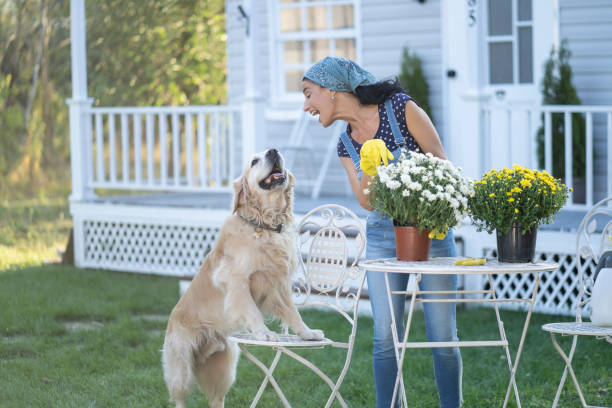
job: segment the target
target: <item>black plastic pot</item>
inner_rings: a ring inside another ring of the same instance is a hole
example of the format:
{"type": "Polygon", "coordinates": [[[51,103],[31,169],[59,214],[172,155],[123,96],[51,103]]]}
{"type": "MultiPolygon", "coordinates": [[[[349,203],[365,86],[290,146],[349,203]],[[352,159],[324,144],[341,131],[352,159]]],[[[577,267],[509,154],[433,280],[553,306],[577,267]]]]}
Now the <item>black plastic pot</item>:
{"type": "Polygon", "coordinates": [[[533,227],[532,230],[522,234],[522,227],[514,224],[506,234],[497,234],[497,257],[500,262],[517,263],[523,263],[530,262],[534,259],[537,233],[537,227],[533,227]]]}

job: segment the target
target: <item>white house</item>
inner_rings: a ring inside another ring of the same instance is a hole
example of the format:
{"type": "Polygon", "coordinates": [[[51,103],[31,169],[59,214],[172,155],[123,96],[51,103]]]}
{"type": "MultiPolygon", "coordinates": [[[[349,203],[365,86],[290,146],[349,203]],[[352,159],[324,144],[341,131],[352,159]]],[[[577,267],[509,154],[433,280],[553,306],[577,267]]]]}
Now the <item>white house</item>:
{"type": "MultiPolygon", "coordinates": [[[[558,261],[562,266],[555,276],[544,276],[536,310],[569,314],[574,302],[574,234],[581,217],[592,204],[612,192],[612,1],[600,0],[226,0],[227,26],[228,106],[144,107],[92,107],[87,90],[84,0],[71,0],[71,25],[73,97],[68,101],[70,111],[73,191],[70,200],[74,222],[76,263],[80,266],[183,276],[193,276],[229,210],[230,185],[252,153],[271,146],[283,151],[298,179],[296,208],[299,215],[321,203],[333,202],[343,204],[365,217],[349,193],[335,148],[341,123],[327,130],[301,112],[302,98],[299,86],[304,71],[314,62],[328,54],[353,58],[379,78],[397,77],[404,45],[423,59],[434,120],[450,159],[474,179],[490,169],[516,163],[537,168],[535,135],[545,117],[545,168],[551,170],[554,160],[551,143],[551,115],[583,114],[586,126],[586,180],[567,179],[566,184],[578,187],[584,183],[585,198],[570,202],[554,224],[540,229],[537,250],[541,257],[558,261]],[[542,106],[539,89],[545,61],[553,45],[557,45],[566,38],[573,55],[571,61],[581,106],[542,106]],[[149,194],[101,195],[101,189],[145,192],[149,194]]],[[[456,231],[462,253],[472,256],[490,255],[495,247],[494,238],[467,225],[456,231]]],[[[527,288],[529,283],[498,277],[502,287],[527,288]]],[[[565,166],[571,170],[571,143],[567,143],[565,166]]],[[[481,286],[480,280],[463,283],[467,286],[481,286]]]]}

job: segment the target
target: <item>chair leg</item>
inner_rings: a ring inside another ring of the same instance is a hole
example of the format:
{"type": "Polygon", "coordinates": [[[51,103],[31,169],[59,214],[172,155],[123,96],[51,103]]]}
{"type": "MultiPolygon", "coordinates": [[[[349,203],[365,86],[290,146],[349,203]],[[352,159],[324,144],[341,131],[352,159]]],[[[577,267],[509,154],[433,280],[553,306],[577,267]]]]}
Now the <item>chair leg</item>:
{"type": "Polygon", "coordinates": [[[584,408],[589,407],[586,403],[575,374],[571,364],[575,352],[577,341],[578,336],[576,335],[573,336],[572,344],[570,351],[569,356],[565,354],[556,340],[555,333],[551,332],[551,337],[553,345],[558,352],[561,356],[565,363],[564,371],[559,385],[555,397],[552,408],[556,407],[566,379],[568,371],[569,371],[580,399],[581,403],[584,408]]]}
{"type": "Polygon", "coordinates": [[[301,363],[307,367],[321,378],[330,388],[332,392],[325,406],[326,408],[330,407],[334,399],[337,399],[340,404],[343,408],[347,408],[347,406],[340,393],[339,394],[339,389],[344,376],[342,374],[335,384],[325,373],[323,373],[320,369],[304,358],[298,354],[290,350],[285,348],[279,349],[285,354],[297,361],[301,363]]]}
{"type": "Polygon", "coordinates": [[[273,376],[274,371],[282,354],[280,350],[277,350],[276,354],[269,368],[267,367],[244,347],[243,345],[240,345],[241,350],[247,357],[250,360],[263,371],[266,376],[261,384],[255,397],[250,407],[255,408],[266,387],[268,382],[272,385],[283,404],[285,408],[292,408],[273,376]]]}

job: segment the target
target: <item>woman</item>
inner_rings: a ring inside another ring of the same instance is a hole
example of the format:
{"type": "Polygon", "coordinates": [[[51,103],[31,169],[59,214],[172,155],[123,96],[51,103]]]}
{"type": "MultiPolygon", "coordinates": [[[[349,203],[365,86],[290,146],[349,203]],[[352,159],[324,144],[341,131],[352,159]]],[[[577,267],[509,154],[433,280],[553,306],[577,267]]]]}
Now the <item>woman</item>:
{"type": "MultiPolygon", "coordinates": [[[[373,210],[368,197],[364,192],[381,161],[386,164],[389,157],[397,158],[402,147],[427,153],[447,159],[438,135],[428,116],[401,88],[395,81],[376,81],[375,77],[350,59],[327,57],[312,66],[304,75],[302,88],[305,99],[303,110],[319,117],[319,121],[326,128],[336,120],[346,120],[348,124],[338,143],[338,156],[346,171],[353,192],[360,205],[370,212],[366,227],[367,238],[366,259],[395,257],[395,239],[392,221],[373,210]]],[[[390,407],[397,373],[397,367],[391,331],[391,319],[383,273],[367,272],[368,291],[374,317],[373,362],[377,407],[390,407]]],[[[459,407],[461,403],[461,388],[462,366],[459,348],[432,348],[435,376],[441,407],[459,407]]],[[[429,341],[456,341],[455,303],[424,303],[427,337],[429,341]]],[[[420,283],[420,290],[457,290],[457,275],[424,275],[420,283]]],[[[430,256],[457,256],[452,229],[443,240],[432,240],[430,256]]],[[[403,319],[405,300],[404,295],[396,295],[392,301],[399,339],[403,336],[403,319]]],[[[408,282],[408,274],[389,274],[391,290],[405,290],[408,282]]]]}

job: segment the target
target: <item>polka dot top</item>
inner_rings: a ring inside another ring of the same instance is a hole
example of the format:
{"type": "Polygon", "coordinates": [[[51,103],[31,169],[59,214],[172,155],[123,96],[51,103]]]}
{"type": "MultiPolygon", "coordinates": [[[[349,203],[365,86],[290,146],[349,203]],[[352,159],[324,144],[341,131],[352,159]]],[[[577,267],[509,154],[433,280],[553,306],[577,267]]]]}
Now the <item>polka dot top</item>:
{"type": "MultiPolygon", "coordinates": [[[[391,98],[393,111],[401,133],[406,143],[406,147],[410,152],[419,148],[417,143],[410,133],[406,125],[405,114],[405,108],[406,104],[409,100],[413,100],[410,96],[402,93],[396,93],[391,98]]],[[[395,142],[391,127],[387,116],[384,102],[378,105],[379,121],[379,127],[374,137],[376,139],[382,139],[390,151],[394,151],[399,147],[395,142]]],[[[350,157],[341,139],[338,139],[337,152],[339,157],[350,157]]],[[[359,155],[362,144],[360,144],[351,137],[351,132],[350,125],[347,125],[346,132],[356,151],[359,155]]]]}

